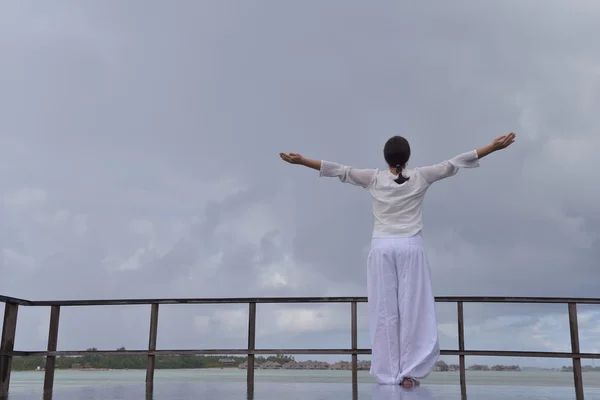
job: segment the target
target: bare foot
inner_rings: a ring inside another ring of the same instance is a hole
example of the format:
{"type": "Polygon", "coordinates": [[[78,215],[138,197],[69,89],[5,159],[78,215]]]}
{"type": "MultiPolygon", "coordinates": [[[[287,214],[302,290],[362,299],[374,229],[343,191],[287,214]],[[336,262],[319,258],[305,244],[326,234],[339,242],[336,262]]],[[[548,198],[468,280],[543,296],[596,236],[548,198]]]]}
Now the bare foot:
{"type": "Polygon", "coordinates": [[[408,378],[408,376],[406,379],[405,377],[401,383],[402,387],[406,388],[410,388],[419,386],[420,384],[420,382],[412,378],[408,378]]]}

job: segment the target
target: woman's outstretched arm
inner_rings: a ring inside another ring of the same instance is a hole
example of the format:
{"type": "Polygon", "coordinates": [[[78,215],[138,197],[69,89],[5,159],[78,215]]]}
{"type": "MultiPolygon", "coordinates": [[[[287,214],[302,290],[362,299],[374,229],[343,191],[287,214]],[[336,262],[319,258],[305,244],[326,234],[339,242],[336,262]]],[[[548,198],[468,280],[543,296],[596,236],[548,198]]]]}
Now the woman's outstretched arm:
{"type": "Polygon", "coordinates": [[[511,145],[514,141],[516,136],[513,132],[496,138],[491,144],[466,153],[461,154],[447,161],[434,165],[418,168],[417,169],[428,183],[430,184],[442,179],[450,177],[456,174],[460,168],[474,168],[479,166],[479,159],[480,159],[496,151],[501,150],[511,145]]]}
{"type": "Polygon", "coordinates": [[[299,154],[295,153],[280,153],[280,158],[288,163],[300,165],[319,171],[319,175],[322,177],[335,177],[339,178],[341,182],[348,183],[366,188],[372,183],[376,175],[377,170],[373,169],[358,169],[332,162],[320,160],[315,160],[306,158],[299,154]]]}

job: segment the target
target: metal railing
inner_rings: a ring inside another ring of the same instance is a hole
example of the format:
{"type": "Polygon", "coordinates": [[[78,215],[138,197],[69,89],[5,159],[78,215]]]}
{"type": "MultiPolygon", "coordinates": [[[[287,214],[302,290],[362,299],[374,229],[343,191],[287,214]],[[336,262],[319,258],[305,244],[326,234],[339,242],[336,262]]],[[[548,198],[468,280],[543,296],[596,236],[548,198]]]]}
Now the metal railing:
{"type": "MultiPolygon", "coordinates": [[[[10,381],[12,358],[16,356],[46,356],[44,386],[45,397],[51,396],[53,388],[56,356],[108,355],[147,355],[146,380],[147,396],[152,397],[156,356],[173,355],[247,355],[247,384],[249,393],[253,393],[255,356],[280,354],[299,355],[317,354],[322,355],[351,355],[353,393],[356,393],[358,378],[358,355],[371,355],[371,349],[358,349],[358,337],[357,304],[367,302],[367,297],[292,297],[270,298],[200,298],[178,299],[146,299],[31,301],[10,297],[0,296],[0,302],[5,303],[4,321],[0,346],[0,398],[7,395],[10,381]],[[347,349],[256,349],[256,304],[290,304],[292,303],[349,303],[351,314],[351,347],[347,349]],[[174,304],[249,304],[248,337],[248,348],[242,349],[156,350],[159,306],[174,304]],[[113,350],[57,351],[58,332],[61,307],[96,306],[117,306],[120,305],[150,305],[150,321],[149,344],[147,350],[113,350]],[[19,306],[34,307],[50,307],[50,318],[47,351],[15,351],[14,346],[19,306]]],[[[441,355],[459,356],[460,383],[462,398],[466,399],[467,392],[465,356],[564,358],[572,359],[574,386],[577,400],[584,400],[581,359],[600,359],[600,353],[580,353],[577,304],[600,304],[600,299],[592,298],[502,297],[436,297],[436,303],[457,303],[458,341],[458,350],[441,350],[441,355]],[[465,350],[464,319],[464,303],[501,303],[564,304],[568,305],[571,345],[571,352],[509,351],[487,350],[465,350]]]]}

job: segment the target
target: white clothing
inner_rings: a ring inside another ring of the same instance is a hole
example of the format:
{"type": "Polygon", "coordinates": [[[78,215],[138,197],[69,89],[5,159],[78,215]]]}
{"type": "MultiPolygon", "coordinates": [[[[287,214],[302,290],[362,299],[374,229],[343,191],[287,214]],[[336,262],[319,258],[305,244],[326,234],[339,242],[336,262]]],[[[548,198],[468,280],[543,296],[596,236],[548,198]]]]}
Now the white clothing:
{"type": "Polygon", "coordinates": [[[400,384],[405,377],[419,379],[425,378],[432,372],[440,356],[434,298],[431,287],[430,272],[424,248],[423,237],[419,234],[409,238],[395,237],[373,238],[368,259],[368,271],[367,276],[370,335],[372,349],[371,366],[370,372],[380,384],[400,384]]]}
{"type": "Polygon", "coordinates": [[[423,227],[422,210],[422,203],[426,192],[430,185],[439,180],[455,175],[460,168],[473,168],[479,166],[479,160],[476,149],[459,155],[449,160],[435,165],[403,170],[403,175],[409,179],[404,183],[399,185],[394,180],[398,178],[388,170],[370,169],[358,169],[322,160],[319,175],[323,177],[338,177],[340,181],[363,187],[371,193],[374,219],[373,237],[397,236],[410,237],[422,231],[423,227]]]}
{"type": "Polygon", "coordinates": [[[471,168],[480,166],[477,151],[473,150],[436,165],[406,170],[401,173],[409,179],[400,185],[393,181],[398,178],[388,170],[368,169],[357,169],[331,162],[321,161],[320,177],[338,177],[340,181],[363,187],[371,194],[374,219],[373,235],[367,268],[369,318],[372,353],[370,372],[380,384],[397,385],[405,378],[421,379],[427,377],[435,367],[440,354],[435,309],[435,300],[432,292],[429,265],[425,254],[423,237],[422,204],[426,191],[432,183],[456,174],[461,167],[471,168]]]}

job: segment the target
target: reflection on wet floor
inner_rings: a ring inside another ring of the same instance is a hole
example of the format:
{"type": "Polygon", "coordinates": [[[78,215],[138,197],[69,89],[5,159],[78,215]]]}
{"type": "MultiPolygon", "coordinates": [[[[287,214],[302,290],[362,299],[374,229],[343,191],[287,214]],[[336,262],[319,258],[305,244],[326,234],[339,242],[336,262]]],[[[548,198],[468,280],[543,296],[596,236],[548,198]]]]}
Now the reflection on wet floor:
{"type": "MultiPolygon", "coordinates": [[[[103,385],[84,385],[58,388],[54,390],[53,400],[135,400],[139,399],[156,400],[184,400],[199,398],[215,400],[383,400],[461,400],[460,385],[423,385],[416,388],[406,389],[399,386],[368,384],[360,384],[354,387],[350,384],[336,383],[308,383],[304,382],[290,383],[268,383],[256,384],[255,390],[249,394],[245,383],[217,382],[178,382],[155,384],[153,394],[146,393],[145,385],[131,384],[112,384],[107,382],[103,385]]],[[[566,387],[536,387],[488,385],[468,386],[468,398],[480,400],[531,399],[558,400],[575,400],[574,388],[566,387]]],[[[31,390],[16,390],[9,395],[9,400],[40,400],[42,392],[31,390]]],[[[600,398],[600,388],[586,388],[586,398],[600,398]]],[[[44,400],[51,400],[46,395],[44,400]]]]}
{"type": "Polygon", "coordinates": [[[371,393],[372,395],[372,400],[436,400],[434,393],[425,387],[422,386],[414,388],[406,389],[400,386],[382,385],[373,385],[371,393]]]}

